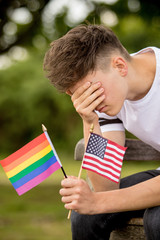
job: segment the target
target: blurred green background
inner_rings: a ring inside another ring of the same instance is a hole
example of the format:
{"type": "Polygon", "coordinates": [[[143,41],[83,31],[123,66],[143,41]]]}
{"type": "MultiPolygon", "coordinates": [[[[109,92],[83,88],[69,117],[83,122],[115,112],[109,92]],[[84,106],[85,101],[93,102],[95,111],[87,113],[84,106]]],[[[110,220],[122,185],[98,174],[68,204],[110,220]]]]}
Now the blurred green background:
{"type": "MultiPolygon", "coordinates": [[[[46,78],[43,69],[43,59],[50,42],[62,36],[70,29],[82,23],[90,23],[103,24],[112,28],[126,48],[131,53],[148,46],[155,46],[160,47],[160,10],[158,1],[128,0],[12,0],[0,0],[0,127],[0,141],[1,159],[15,151],[31,140],[42,132],[41,127],[42,122],[48,128],[48,132],[63,164],[67,174],[77,175],[81,163],[73,161],[74,148],[76,143],[82,136],[82,126],[81,119],[75,111],[70,100],[70,97],[63,94],[58,93],[46,78]]],[[[67,213],[62,204],[58,193],[60,186],[60,180],[64,177],[59,170],[43,183],[23,196],[18,197],[1,168],[0,173],[0,239],[4,240],[15,239],[45,240],[54,239],[71,239],[70,226],[70,222],[66,219],[67,213]]],[[[145,169],[155,168],[158,163],[144,165],[144,163],[135,164],[130,162],[124,164],[122,175],[124,176],[145,169]]],[[[126,136],[131,136],[128,132],[126,136]]]]}

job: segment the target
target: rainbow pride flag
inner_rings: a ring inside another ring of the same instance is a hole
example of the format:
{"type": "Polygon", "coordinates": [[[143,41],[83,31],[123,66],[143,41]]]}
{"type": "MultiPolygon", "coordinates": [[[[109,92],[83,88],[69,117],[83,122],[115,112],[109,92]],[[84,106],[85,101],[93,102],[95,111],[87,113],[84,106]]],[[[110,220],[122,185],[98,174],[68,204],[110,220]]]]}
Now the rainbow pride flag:
{"type": "Polygon", "coordinates": [[[19,195],[21,195],[28,191],[39,184],[57,170],[62,167],[61,163],[50,139],[47,132],[44,133],[37,137],[17,151],[12,154],[0,162],[7,176],[15,189],[19,195]]]}

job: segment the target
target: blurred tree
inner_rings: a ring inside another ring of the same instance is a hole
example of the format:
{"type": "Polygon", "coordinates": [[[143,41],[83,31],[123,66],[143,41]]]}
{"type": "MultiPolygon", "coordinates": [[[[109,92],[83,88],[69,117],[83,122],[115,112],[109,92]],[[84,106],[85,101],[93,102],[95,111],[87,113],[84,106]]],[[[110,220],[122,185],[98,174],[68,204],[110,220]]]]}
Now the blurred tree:
{"type": "Polygon", "coordinates": [[[136,0],[49,0],[0,0],[0,52],[3,53],[0,57],[0,69],[5,56],[8,60],[7,67],[11,65],[9,61],[17,63],[7,69],[0,72],[0,87],[1,91],[0,98],[0,114],[1,136],[0,141],[1,153],[11,153],[40,133],[41,122],[47,126],[59,147],[64,146],[67,151],[73,150],[75,142],[82,136],[82,127],[80,118],[76,113],[70,101],[69,97],[58,93],[43,76],[42,66],[44,54],[46,50],[45,42],[49,42],[64,35],[69,29],[81,23],[90,23],[103,24],[112,28],[118,36],[126,48],[131,52],[135,51],[147,46],[152,45],[160,47],[160,13],[159,2],[154,0],[150,1],[136,0]],[[28,54],[29,58],[25,61],[17,64],[18,54],[22,57],[28,54]],[[27,50],[18,48],[23,45],[27,50]]]}
{"type": "Polygon", "coordinates": [[[45,124],[48,129],[49,133],[53,140],[56,148],[64,149],[62,151],[73,149],[75,143],[82,134],[80,124],[80,118],[75,112],[68,96],[64,94],[58,94],[55,88],[44,78],[42,70],[42,61],[39,54],[35,52],[27,61],[16,64],[7,69],[7,75],[5,71],[0,71],[0,87],[1,91],[0,98],[0,143],[1,155],[7,153],[11,153],[19,148],[42,132],[41,123],[45,124]]]}
{"type": "MultiPolygon", "coordinates": [[[[91,23],[99,23],[103,22],[101,18],[108,18],[108,24],[111,19],[111,17],[114,22],[114,17],[118,16],[118,21],[116,25],[121,29],[121,20],[126,19],[131,15],[134,15],[136,19],[136,17],[140,17],[144,20],[146,24],[150,24],[159,28],[160,24],[160,13],[159,2],[155,0],[150,1],[138,0],[69,0],[71,1],[52,0],[0,0],[0,52],[5,52],[14,45],[21,44],[27,45],[32,43],[33,38],[38,34],[42,35],[50,40],[54,38],[61,36],[72,27],[86,20],[87,20],[91,23]],[[52,10],[49,11],[45,14],[49,13],[50,21],[45,23],[44,11],[48,3],[52,6],[52,10]],[[79,22],[75,20],[75,16],[73,17],[76,7],[82,10],[81,15],[79,22]],[[72,9],[70,10],[71,6],[75,9],[72,9]],[[50,34],[53,30],[54,34],[50,34]],[[46,25],[50,25],[50,28],[46,25]],[[45,30],[48,28],[49,31],[45,30]],[[69,16],[70,14],[70,20],[68,16],[69,16]]],[[[108,25],[112,27],[112,23],[108,25]]]]}
{"type": "Polygon", "coordinates": [[[141,44],[146,39],[146,35],[152,35],[152,39],[156,35],[153,33],[158,32],[160,25],[160,13],[159,2],[155,0],[151,1],[137,0],[74,0],[67,1],[47,0],[0,0],[0,52],[2,53],[8,51],[13,45],[24,45],[26,46],[42,42],[46,39],[50,41],[63,35],[72,27],[87,20],[91,23],[103,23],[114,29],[122,39],[126,38],[128,43],[126,29],[129,34],[134,32],[136,25],[139,29],[142,25],[142,32],[135,32],[141,34],[140,38],[141,44]],[[149,24],[150,28],[147,28],[149,24]]]}
{"type": "Polygon", "coordinates": [[[19,44],[25,44],[25,45],[30,42],[34,35],[39,33],[41,28],[41,14],[45,6],[49,1],[50,0],[1,0],[0,3],[0,53],[5,52],[13,46],[19,44]]]}

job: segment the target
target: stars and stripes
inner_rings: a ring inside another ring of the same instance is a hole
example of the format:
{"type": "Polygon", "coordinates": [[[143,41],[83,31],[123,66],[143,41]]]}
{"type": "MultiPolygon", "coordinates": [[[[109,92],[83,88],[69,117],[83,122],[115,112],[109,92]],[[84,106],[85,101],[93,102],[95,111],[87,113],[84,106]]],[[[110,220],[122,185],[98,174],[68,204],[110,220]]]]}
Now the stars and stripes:
{"type": "Polygon", "coordinates": [[[85,169],[90,170],[107,178],[117,183],[119,182],[121,171],[124,156],[126,148],[122,146],[121,146],[114,142],[106,139],[97,134],[91,133],[88,143],[86,151],[84,155],[83,163],[82,167],[85,169]]]}

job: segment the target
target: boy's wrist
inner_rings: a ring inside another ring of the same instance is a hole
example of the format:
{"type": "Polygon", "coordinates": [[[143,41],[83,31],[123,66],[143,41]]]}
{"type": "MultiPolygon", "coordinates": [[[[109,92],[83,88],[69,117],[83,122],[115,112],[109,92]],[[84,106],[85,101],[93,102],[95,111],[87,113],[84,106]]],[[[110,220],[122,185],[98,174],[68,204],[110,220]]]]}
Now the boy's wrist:
{"type": "Polygon", "coordinates": [[[94,117],[96,118],[88,120],[84,119],[83,118],[83,123],[86,127],[90,128],[91,124],[95,125],[93,126],[98,126],[99,128],[99,120],[98,115],[96,116],[94,117]]]}
{"type": "Polygon", "coordinates": [[[104,213],[103,199],[102,192],[93,192],[92,207],[91,213],[89,214],[99,214],[104,213]]]}

